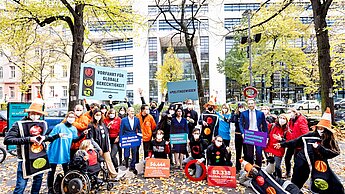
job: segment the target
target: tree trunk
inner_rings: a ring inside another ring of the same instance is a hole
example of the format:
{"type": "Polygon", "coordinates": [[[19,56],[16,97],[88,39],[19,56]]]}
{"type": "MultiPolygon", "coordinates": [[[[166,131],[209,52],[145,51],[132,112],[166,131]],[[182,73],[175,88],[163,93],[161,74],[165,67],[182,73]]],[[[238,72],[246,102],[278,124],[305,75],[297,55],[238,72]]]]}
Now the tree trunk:
{"type": "MultiPolygon", "coordinates": [[[[326,20],[327,11],[324,5],[319,2],[321,1],[312,2],[314,22],[315,29],[317,41],[318,55],[318,60],[320,80],[320,84],[321,102],[322,111],[323,113],[328,106],[331,110],[331,114],[334,115],[334,104],[332,95],[333,91],[333,82],[331,69],[330,64],[331,64],[330,53],[330,48],[329,39],[326,20]]],[[[334,117],[332,117],[332,121],[334,124],[334,117]]]]}
{"type": "Polygon", "coordinates": [[[68,110],[73,110],[74,108],[78,103],[79,90],[79,86],[80,76],[79,78],[81,64],[84,53],[83,43],[84,41],[84,34],[83,15],[84,5],[82,4],[77,4],[75,7],[76,17],[74,17],[74,24],[73,35],[72,58],[70,67],[69,92],[69,99],[68,110]]]}
{"type": "Polygon", "coordinates": [[[201,72],[198,63],[197,57],[193,43],[193,40],[187,35],[185,35],[185,38],[186,46],[188,50],[190,57],[192,61],[193,67],[195,74],[197,82],[198,89],[199,103],[200,109],[201,111],[202,107],[206,102],[205,103],[204,93],[204,89],[202,81],[201,72]]]}

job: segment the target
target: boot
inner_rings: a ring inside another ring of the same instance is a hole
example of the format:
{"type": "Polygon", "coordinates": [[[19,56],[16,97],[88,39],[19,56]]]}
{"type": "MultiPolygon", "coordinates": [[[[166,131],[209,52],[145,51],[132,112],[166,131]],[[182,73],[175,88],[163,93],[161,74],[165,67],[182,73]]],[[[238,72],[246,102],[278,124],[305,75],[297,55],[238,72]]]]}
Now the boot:
{"type": "Polygon", "coordinates": [[[125,166],[127,170],[129,166],[129,158],[125,158],[125,166]]]}

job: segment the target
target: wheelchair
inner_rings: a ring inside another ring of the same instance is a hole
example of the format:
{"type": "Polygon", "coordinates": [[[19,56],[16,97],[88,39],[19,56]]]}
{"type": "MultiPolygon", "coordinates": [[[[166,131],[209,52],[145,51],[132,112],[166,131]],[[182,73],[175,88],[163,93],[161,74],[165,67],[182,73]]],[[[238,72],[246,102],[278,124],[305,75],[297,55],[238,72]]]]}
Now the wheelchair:
{"type": "Polygon", "coordinates": [[[109,192],[113,188],[114,184],[111,180],[104,160],[100,160],[100,170],[94,173],[91,173],[87,170],[88,166],[87,164],[80,164],[80,166],[74,165],[70,165],[70,169],[63,177],[62,173],[58,174],[54,183],[54,192],[58,194],[87,194],[92,192],[96,193],[101,190],[104,185],[106,185],[106,188],[109,192]]]}

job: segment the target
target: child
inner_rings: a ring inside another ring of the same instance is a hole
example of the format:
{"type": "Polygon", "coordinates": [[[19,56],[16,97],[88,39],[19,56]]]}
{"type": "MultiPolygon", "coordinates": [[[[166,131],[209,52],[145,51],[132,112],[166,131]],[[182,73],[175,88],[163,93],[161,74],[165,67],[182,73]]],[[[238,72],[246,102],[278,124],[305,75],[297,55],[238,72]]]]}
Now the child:
{"type": "Polygon", "coordinates": [[[146,158],[151,158],[153,154],[154,158],[168,159],[167,158],[167,154],[171,153],[170,152],[169,142],[164,140],[163,138],[164,136],[164,132],[161,130],[157,130],[157,132],[155,140],[152,140],[152,142],[149,150],[148,157],[146,158]]]}
{"type": "Polygon", "coordinates": [[[232,166],[231,157],[231,152],[230,152],[227,150],[225,145],[221,136],[216,136],[214,141],[207,149],[207,164],[211,166],[232,166]]]}

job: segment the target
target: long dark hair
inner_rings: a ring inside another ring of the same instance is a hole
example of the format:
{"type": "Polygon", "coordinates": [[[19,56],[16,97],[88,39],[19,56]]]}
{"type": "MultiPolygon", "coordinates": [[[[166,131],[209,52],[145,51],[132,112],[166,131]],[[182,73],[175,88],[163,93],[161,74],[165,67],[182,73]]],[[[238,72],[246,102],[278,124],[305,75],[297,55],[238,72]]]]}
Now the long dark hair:
{"type": "Polygon", "coordinates": [[[99,123],[95,118],[95,114],[102,111],[99,110],[101,109],[95,108],[97,109],[94,109],[93,113],[92,111],[93,114],[91,122],[94,127],[97,128],[98,125],[102,125],[103,123],[103,115],[101,115],[101,120],[100,118],[99,123]]]}
{"type": "Polygon", "coordinates": [[[324,127],[324,131],[321,138],[322,139],[321,144],[322,145],[327,148],[337,152],[340,152],[340,150],[337,143],[336,142],[334,135],[331,131],[325,128],[324,127]]]}

